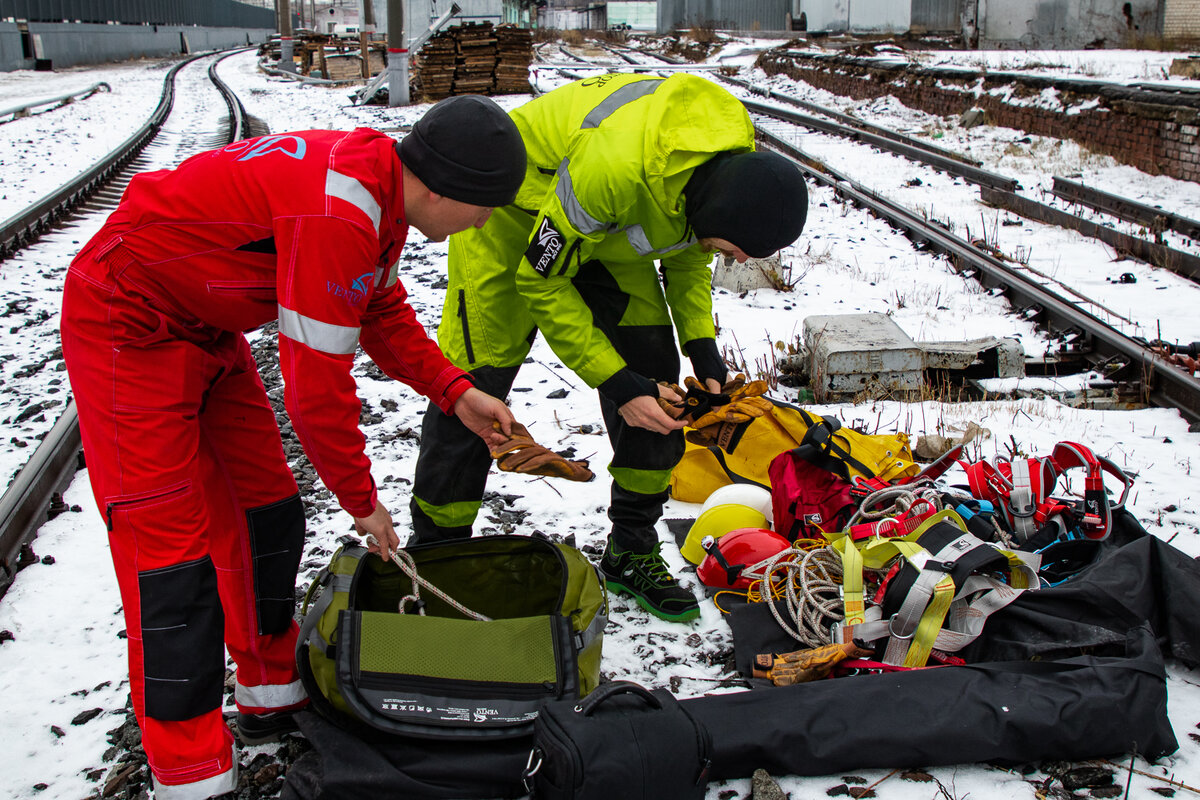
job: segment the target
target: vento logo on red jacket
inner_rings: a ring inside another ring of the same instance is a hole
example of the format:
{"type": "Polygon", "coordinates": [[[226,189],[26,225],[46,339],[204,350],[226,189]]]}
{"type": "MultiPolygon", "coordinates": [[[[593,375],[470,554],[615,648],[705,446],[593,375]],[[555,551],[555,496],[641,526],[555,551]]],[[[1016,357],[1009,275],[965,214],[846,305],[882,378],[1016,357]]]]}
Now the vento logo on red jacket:
{"type": "Polygon", "coordinates": [[[372,271],[361,275],[354,279],[349,288],[343,286],[332,281],[327,281],[327,292],[335,297],[344,298],[349,305],[356,305],[370,293],[371,287],[374,277],[372,271]]]}
{"type": "Polygon", "coordinates": [[[297,136],[287,135],[275,135],[236,142],[224,148],[224,152],[236,154],[245,151],[236,161],[244,161],[277,152],[296,159],[303,159],[306,151],[306,142],[297,136]]]}

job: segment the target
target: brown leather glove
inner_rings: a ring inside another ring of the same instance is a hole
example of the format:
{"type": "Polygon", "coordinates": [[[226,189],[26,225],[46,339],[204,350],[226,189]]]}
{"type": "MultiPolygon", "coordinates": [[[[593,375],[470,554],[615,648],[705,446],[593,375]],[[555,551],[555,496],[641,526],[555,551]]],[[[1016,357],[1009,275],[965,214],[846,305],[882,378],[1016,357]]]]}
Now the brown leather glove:
{"type": "MultiPolygon", "coordinates": [[[[679,419],[685,412],[686,407],[682,401],[673,403],[660,395],[655,399],[662,410],[674,419],[679,419]]],[[[681,398],[685,397],[686,391],[676,384],[664,381],[659,381],[658,385],[672,390],[681,398]]]]}
{"type": "MultiPolygon", "coordinates": [[[[490,448],[490,454],[495,459],[499,469],[507,472],[565,478],[574,481],[585,482],[594,479],[594,474],[588,468],[587,460],[571,461],[541,445],[536,443],[522,424],[514,421],[511,427],[512,435],[506,443],[490,448]]],[[[493,422],[493,429],[501,431],[500,422],[493,422]]]]}
{"type": "MultiPolygon", "coordinates": [[[[714,404],[712,409],[694,419],[691,423],[691,427],[698,429],[719,423],[741,423],[764,415],[772,406],[771,402],[763,396],[766,392],[768,387],[766,382],[762,380],[747,382],[745,376],[740,374],[723,386],[720,395],[729,399],[723,404],[714,404]]],[[[704,387],[694,378],[688,377],[684,384],[694,391],[704,391],[704,387]]]]}
{"type": "Polygon", "coordinates": [[[783,686],[815,680],[827,676],[835,665],[849,658],[865,658],[873,652],[862,648],[853,643],[834,644],[777,655],[769,654],[756,654],[752,672],[753,677],[770,679],[775,686],[783,686]]]}
{"type": "Polygon", "coordinates": [[[766,381],[758,380],[747,383],[745,376],[740,374],[722,387],[722,394],[730,399],[726,404],[715,408],[690,423],[691,428],[685,432],[686,439],[693,444],[704,447],[716,445],[724,450],[741,425],[768,413],[773,406],[770,400],[763,396],[768,389],[766,381]]]}
{"type": "Polygon", "coordinates": [[[760,396],[768,389],[765,381],[755,381],[747,385],[744,376],[738,375],[734,380],[729,382],[718,392],[711,392],[696,378],[689,376],[685,379],[685,389],[666,381],[658,384],[671,389],[683,398],[682,402],[673,403],[659,396],[658,401],[661,408],[673,418],[686,420],[691,427],[698,428],[721,422],[742,422],[763,415],[771,406],[769,401],[760,396]]]}

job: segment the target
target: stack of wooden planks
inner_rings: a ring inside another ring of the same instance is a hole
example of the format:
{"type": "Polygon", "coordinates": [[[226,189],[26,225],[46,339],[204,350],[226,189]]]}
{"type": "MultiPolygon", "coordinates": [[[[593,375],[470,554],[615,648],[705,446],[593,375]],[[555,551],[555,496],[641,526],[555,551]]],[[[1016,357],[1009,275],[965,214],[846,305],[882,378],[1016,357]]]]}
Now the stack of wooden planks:
{"type": "Polygon", "coordinates": [[[510,25],[501,25],[496,28],[496,36],[499,54],[496,70],[495,93],[500,94],[530,92],[529,75],[529,67],[533,57],[532,46],[532,30],[525,28],[520,28],[510,25]]]}
{"type": "Polygon", "coordinates": [[[455,41],[444,31],[430,38],[421,49],[413,61],[410,90],[411,99],[431,102],[450,96],[453,88],[457,50],[455,41]]]}
{"type": "Polygon", "coordinates": [[[453,94],[490,94],[495,84],[495,74],[498,58],[497,41],[492,24],[488,22],[482,23],[468,23],[453,29],[458,50],[455,68],[453,94]]]}
{"type": "Polygon", "coordinates": [[[474,94],[524,93],[529,91],[528,68],[532,58],[532,31],[507,25],[495,27],[489,21],[453,27],[440,32],[429,39],[414,58],[411,94],[415,100],[430,102],[452,95],[474,94]]]}

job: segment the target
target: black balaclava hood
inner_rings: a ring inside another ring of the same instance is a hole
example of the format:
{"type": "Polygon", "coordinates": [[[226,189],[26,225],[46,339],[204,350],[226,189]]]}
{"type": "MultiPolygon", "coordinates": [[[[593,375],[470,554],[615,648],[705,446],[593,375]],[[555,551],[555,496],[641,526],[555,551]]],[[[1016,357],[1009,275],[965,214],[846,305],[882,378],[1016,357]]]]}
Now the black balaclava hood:
{"type": "Polygon", "coordinates": [[[801,172],[786,158],[774,152],[752,152],[738,154],[720,153],[695,169],[684,190],[686,216],[697,238],[718,238],[726,240],[752,257],[764,258],[793,243],[799,236],[805,224],[808,201],[806,185],[801,172]]]}

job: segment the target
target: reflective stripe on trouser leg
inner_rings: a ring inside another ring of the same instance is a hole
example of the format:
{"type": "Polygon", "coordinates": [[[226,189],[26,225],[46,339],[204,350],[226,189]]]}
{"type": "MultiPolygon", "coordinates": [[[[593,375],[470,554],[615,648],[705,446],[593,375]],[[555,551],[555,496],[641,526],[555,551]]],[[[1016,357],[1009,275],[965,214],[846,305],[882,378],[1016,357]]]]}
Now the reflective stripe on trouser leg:
{"type": "Polygon", "coordinates": [[[304,542],[304,510],[292,473],[288,468],[275,418],[248,346],[240,335],[233,366],[209,388],[200,419],[204,452],[204,485],[208,488],[210,549],[218,571],[225,610],[225,642],[237,667],[236,700],[240,711],[251,713],[295,708],[307,700],[295,666],[295,641],[299,629],[294,620],[296,576],[304,542]]]}
{"type": "MultiPolygon", "coordinates": [[[[679,373],[680,358],[661,291],[653,292],[645,284],[650,279],[657,280],[653,262],[613,265],[593,261],[584,265],[574,282],[581,295],[592,311],[594,320],[632,370],[655,381],[677,382],[679,373]],[[646,324],[620,324],[633,318],[646,324]],[[626,289],[637,283],[636,294],[626,289]]],[[[601,409],[613,450],[609,471],[614,481],[609,516],[613,524],[612,538],[618,547],[647,553],[659,539],[653,526],[661,516],[671,471],[682,456],[684,449],[683,433],[678,430],[665,435],[627,424],[615,405],[601,394],[601,409]]]]}
{"type": "MultiPolygon", "coordinates": [[[[423,420],[420,452],[415,471],[412,499],[410,503],[414,533],[408,544],[469,537],[484,494],[488,472],[493,461],[484,442],[457,418],[444,414],[431,403],[423,420]]],[[[501,398],[506,398],[520,367],[481,367],[471,372],[475,386],[486,393],[501,398]]]]}
{"type": "Polygon", "coordinates": [[[154,779],[154,800],[206,800],[236,790],[238,781],[238,763],[231,745],[230,752],[231,766],[219,774],[200,780],[174,785],[161,782],[157,775],[154,779]]]}

